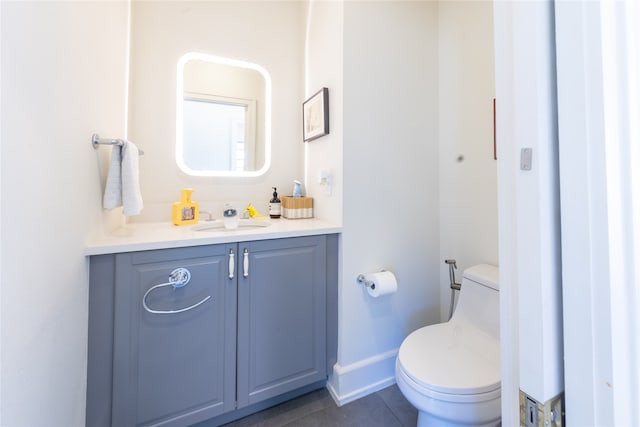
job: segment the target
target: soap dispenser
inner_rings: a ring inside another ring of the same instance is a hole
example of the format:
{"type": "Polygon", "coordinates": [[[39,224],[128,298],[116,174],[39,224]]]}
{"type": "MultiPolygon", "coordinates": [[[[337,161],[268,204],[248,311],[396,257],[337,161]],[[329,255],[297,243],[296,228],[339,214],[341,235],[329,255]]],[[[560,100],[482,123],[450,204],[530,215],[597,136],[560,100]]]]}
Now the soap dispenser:
{"type": "Polygon", "coordinates": [[[301,182],[297,180],[293,180],[294,184],[292,195],[295,199],[296,198],[302,197],[302,193],[301,182]]]}
{"type": "Polygon", "coordinates": [[[186,188],[181,190],[181,201],[173,203],[172,210],[172,220],[174,225],[184,225],[197,223],[199,219],[199,205],[197,202],[193,202],[191,198],[194,190],[189,188],[186,188]]]}
{"type": "Polygon", "coordinates": [[[273,196],[269,203],[269,214],[271,218],[280,218],[281,214],[281,202],[278,196],[276,187],[272,187],[274,191],[272,196],[273,196]]]}

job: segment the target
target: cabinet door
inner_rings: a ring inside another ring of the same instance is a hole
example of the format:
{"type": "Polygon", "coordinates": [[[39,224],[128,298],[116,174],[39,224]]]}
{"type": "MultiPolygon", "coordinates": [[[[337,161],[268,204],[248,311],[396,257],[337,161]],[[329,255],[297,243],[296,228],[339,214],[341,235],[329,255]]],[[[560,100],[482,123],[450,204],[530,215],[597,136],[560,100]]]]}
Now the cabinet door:
{"type": "Polygon", "coordinates": [[[238,407],[243,407],[321,380],[326,379],[326,300],[326,236],[321,236],[305,237],[243,243],[238,246],[238,365],[237,369],[238,407]]]}
{"type": "Polygon", "coordinates": [[[235,388],[236,280],[229,278],[228,262],[229,244],[199,247],[118,254],[116,264],[113,399],[112,420],[114,426],[160,425],[167,426],[186,426],[218,415],[235,408],[235,388]],[[167,283],[171,272],[180,267],[188,269],[191,275],[189,283],[183,287],[164,286],[153,289],[146,296],[147,309],[143,305],[144,295],[155,285],[167,283]],[[193,306],[210,295],[209,300],[189,310],[171,313],[193,306]]]}

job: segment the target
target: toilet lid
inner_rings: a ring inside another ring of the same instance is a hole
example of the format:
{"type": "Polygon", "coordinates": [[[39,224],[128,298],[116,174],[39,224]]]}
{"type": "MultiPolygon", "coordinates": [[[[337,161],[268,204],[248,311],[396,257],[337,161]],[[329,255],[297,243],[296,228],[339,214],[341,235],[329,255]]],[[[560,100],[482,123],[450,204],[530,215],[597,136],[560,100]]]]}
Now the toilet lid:
{"type": "Polygon", "coordinates": [[[412,380],[426,388],[443,393],[456,394],[478,394],[492,391],[500,388],[499,341],[487,334],[466,323],[453,320],[446,323],[428,326],[415,331],[409,335],[401,345],[398,355],[398,360],[403,370],[412,380]]]}

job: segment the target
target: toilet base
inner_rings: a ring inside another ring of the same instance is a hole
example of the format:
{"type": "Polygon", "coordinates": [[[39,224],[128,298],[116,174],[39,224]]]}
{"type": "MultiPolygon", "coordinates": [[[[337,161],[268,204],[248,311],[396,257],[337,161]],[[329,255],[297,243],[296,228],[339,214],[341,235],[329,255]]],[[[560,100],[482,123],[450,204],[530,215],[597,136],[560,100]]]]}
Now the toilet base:
{"type": "Polygon", "coordinates": [[[418,411],[418,427],[501,427],[500,406],[500,393],[493,397],[491,393],[487,393],[484,399],[480,398],[474,403],[465,403],[442,400],[431,397],[406,375],[399,366],[398,360],[396,366],[396,382],[400,390],[409,403],[413,405],[418,411]]]}
{"type": "Polygon", "coordinates": [[[417,427],[501,427],[501,421],[495,421],[483,424],[464,424],[456,423],[438,418],[426,412],[419,411],[417,423],[417,427]]]}

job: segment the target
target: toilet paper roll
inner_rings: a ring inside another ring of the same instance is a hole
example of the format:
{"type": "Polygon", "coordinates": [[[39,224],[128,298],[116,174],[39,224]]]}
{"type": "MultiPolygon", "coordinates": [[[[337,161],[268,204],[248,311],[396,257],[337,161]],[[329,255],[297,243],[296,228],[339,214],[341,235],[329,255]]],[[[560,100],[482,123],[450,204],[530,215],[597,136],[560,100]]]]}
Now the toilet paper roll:
{"type": "Polygon", "coordinates": [[[365,275],[366,282],[371,284],[367,288],[369,295],[375,298],[385,295],[397,292],[397,282],[393,273],[389,271],[380,271],[382,272],[370,273],[365,275]]]}

